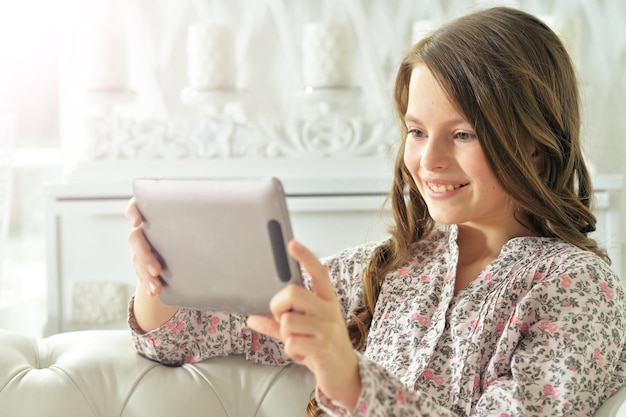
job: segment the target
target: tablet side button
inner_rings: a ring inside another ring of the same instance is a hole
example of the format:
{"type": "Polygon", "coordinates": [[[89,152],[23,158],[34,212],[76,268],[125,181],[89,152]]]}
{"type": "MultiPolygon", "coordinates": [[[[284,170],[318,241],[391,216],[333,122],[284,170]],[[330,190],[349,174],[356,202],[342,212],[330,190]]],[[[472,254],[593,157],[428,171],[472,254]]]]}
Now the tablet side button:
{"type": "Polygon", "coordinates": [[[281,226],[279,222],[275,220],[270,220],[267,225],[271,243],[276,270],[281,281],[285,282],[289,282],[291,278],[289,265],[281,226]]]}

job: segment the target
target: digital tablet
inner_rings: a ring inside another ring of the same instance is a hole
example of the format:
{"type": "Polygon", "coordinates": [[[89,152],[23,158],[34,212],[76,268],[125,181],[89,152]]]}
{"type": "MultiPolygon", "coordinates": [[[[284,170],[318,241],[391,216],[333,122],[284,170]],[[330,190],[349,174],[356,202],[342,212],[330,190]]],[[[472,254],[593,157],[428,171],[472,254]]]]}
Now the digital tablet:
{"type": "Polygon", "coordinates": [[[144,177],[133,180],[133,191],[137,206],[143,217],[143,231],[163,267],[161,278],[163,285],[159,298],[167,305],[200,309],[208,309],[245,314],[270,314],[269,301],[281,288],[290,283],[302,285],[299,264],[287,254],[286,245],[293,236],[283,188],[279,179],[271,177],[236,178],[150,178],[144,177]]]}

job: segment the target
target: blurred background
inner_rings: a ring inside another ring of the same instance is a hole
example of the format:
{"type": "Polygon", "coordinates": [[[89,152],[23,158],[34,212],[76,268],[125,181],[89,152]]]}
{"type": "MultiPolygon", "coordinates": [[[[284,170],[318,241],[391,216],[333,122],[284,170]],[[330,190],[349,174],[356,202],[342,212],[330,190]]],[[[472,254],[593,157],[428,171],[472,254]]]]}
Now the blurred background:
{"type": "MultiPolygon", "coordinates": [[[[127,181],[148,164],[153,171],[191,161],[209,164],[219,160],[245,165],[247,160],[305,161],[387,161],[396,139],[391,112],[391,88],[396,66],[406,47],[443,22],[477,8],[499,5],[513,6],[539,15],[561,35],[575,62],[582,88],[584,121],[583,134],[585,151],[593,170],[612,190],[606,202],[617,211],[617,221],[612,239],[614,252],[624,256],[623,238],[626,234],[626,194],[620,191],[626,171],[626,117],[626,30],[626,3],[619,0],[520,0],[516,1],[418,0],[48,0],[0,1],[0,326],[40,335],[44,325],[51,282],[45,261],[52,237],[46,230],[46,185],[63,183],[98,184],[127,181]]],[[[70,256],[81,258],[81,247],[70,256]]]]}

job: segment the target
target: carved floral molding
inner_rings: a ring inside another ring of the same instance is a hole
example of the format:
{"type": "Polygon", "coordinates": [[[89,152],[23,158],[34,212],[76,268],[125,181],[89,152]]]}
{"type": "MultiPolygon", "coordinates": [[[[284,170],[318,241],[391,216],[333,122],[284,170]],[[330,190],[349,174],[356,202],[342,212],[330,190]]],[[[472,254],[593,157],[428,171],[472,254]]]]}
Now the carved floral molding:
{"type": "Polygon", "coordinates": [[[274,158],[295,157],[303,155],[324,158],[353,156],[358,157],[385,156],[397,138],[395,126],[390,122],[382,120],[367,122],[359,118],[350,118],[328,113],[304,120],[297,120],[283,123],[268,119],[247,123],[240,123],[227,116],[206,116],[193,123],[183,124],[170,121],[125,119],[109,115],[89,117],[86,122],[90,145],[88,159],[93,161],[114,159],[174,159],[197,158],[203,159],[222,158],[274,158]]]}

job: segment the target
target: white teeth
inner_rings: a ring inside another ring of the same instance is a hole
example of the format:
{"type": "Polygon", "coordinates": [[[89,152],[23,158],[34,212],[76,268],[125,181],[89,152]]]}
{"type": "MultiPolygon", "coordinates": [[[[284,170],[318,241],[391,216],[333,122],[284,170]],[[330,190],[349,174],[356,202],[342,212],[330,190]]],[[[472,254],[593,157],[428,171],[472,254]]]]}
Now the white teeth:
{"type": "Polygon", "coordinates": [[[454,185],[450,184],[446,185],[442,185],[428,184],[429,188],[433,191],[438,193],[442,193],[448,191],[452,191],[456,189],[461,187],[461,185],[454,185]]]}

